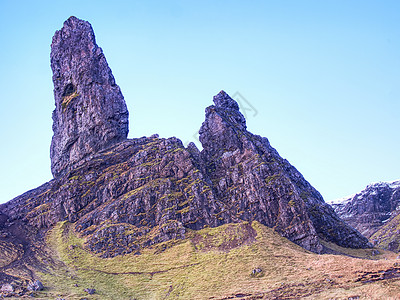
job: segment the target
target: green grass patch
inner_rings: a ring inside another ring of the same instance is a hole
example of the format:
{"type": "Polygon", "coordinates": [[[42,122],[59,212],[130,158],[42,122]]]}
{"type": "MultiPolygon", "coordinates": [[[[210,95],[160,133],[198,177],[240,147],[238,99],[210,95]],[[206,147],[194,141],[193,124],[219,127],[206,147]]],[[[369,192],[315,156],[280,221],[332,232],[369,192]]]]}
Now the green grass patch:
{"type": "MultiPolygon", "coordinates": [[[[84,248],[85,240],[77,236],[73,229],[73,224],[61,221],[48,233],[47,242],[59,264],[48,272],[39,274],[46,287],[45,291],[38,293],[38,297],[44,299],[55,299],[59,297],[71,300],[84,298],[91,299],[197,299],[220,299],[240,294],[249,294],[254,295],[282,289],[282,293],[291,292],[293,286],[308,289],[316,288],[315,294],[334,288],[334,295],[340,297],[351,296],[354,287],[359,289],[360,284],[354,283],[358,268],[366,268],[366,264],[372,265],[380,262],[363,260],[337,255],[318,255],[311,253],[281,237],[275,231],[256,222],[251,223],[229,224],[214,228],[207,228],[197,231],[188,231],[186,240],[173,240],[141,250],[141,255],[128,254],[106,259],[98,257],[84,248]],[[347,289],[330,284],[325,278],[333,278],[337,281],[343,281],[347,289]],[[96,288],[96,294],[88,295],[82,290],[86,288],[96,288]],[[250,229],[253,233],[251,239],[247,239],[250,229]],[[255,269],[262,270],[254,274],[255,269]]],[[[360,295],[369,296],[361,291],[360,295]]]]}

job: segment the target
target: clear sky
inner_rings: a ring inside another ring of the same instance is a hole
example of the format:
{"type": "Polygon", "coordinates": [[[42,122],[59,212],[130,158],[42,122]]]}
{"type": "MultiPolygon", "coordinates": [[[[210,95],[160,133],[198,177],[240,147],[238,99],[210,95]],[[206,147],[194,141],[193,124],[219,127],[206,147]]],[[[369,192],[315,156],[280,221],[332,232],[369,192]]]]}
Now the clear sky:
{"type": "Polygon", "coordinates": [[[400,83],[400,1],[309,0],[277,1],[74,1],[34,1],[0,0],[0,87],[1,91],[0,126],[0,204],[51,179],[49,150],[52,133],[51,115],[54,105],[49,54],[52,36],[69,16],[74,15],[91,23],[95,31],[97,42],[103,50],[130,111],[130,138],[158,133],[163,137],[177,136],[185,143],[196,140],[196,134],[204,119],[204,108],[212,104],[212,97],[222,89],[233,96],[237,91],[247,118],[248,129],[253,133],[268,137],[271,143],[284,158],[288,159],[327,200],[342,197],[359,191],[372,182],[400,179],[400,83]]]}

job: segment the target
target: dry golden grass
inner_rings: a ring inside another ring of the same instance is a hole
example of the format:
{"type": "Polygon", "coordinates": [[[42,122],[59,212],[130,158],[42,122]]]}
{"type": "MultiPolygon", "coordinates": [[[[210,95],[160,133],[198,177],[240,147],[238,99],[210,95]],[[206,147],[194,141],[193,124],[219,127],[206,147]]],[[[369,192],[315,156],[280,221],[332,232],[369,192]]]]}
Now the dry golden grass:
{"type": "Polygon", "coordinates": [[[374,281],[381,271],[399,268],[393,253],[383,251],[379,256],[371,256],[371,250],[343,249],[331,244],[325,245],[359,258],[340,255],[317,255],[309,252],[281,237],[271,229],[253,221],[251,225],[258,235],[250,241],[243,239],[243,227],[248,225],[230,224],[215,228],[207,228],[197,232],[190,232],[187,239],[168,246],[166,250],[160,252],[160,247],[143,250],[141,255],[131,254],[103,260],[84,249],[84,240],[77,237],[69,223],[59,223],[49,234],[47,242],[60,262],[59,266],[47,273],[42,273],[41,278],[47,289],[36,296],[42,299],[55,299],[59,297],[67,299],[80,299],[84,297],[90,299],[227,299],[231,297],[238,299],[347,299],[352,296],[361,299],[400,299],[400,278],[385,279],[374,281]],[[262,276],[255,277],[250,274],[254,268],[262,268],[262,276]],[[87,295],[83,290],[88,287],[97,289],[95,295],[87,295]],[[232,240],[239,245],[233,248],[232,240]],[[230,245],[230,250],[220,245],[230,245]]]}

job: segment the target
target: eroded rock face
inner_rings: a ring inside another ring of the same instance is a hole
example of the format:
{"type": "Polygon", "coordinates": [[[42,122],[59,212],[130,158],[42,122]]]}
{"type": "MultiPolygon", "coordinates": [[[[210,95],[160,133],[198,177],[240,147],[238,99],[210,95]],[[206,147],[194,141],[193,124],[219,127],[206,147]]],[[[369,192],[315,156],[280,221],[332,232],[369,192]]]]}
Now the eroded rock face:
{"type": "Polygon", "coordinates": [[[8,218],[6,215],[1,212],[0,213],[0,229],[4,226],[8,218]]]}
{"type": "MultiPolygon", "coordinates": [[[[205,120],[200,130],[200,140],[203,145],[201,153],[192,142],[186,149],[178,138],[161,139],[157,135],[126,140],[128,129],[128,113],[121,92],[116,84],[100,48],[96,45],[92,28],[87,22],[72,17],[65,22],[63,28],[54,35],[51,55],[56,106],[53,116],[54,122],[53,127],[54,133],[51,149],[53,180],[0,206],[0,226],[16,222],[28,228],[27,232],[37,232],[39,241],[43,239],[46,231],[59,222],[66,221],[74,225],[68,225],[86,239],[86,248],[103,257],[111,257],[133,252],[138,254],[143,247],[151,247],[162,242],[184,239],[188,231],[246,221],[257,221],[274,229],[288,239],[309,250],[319,253],[323,250],[321,239],[346,247],[362,248],[370,246],[367,239],[340,220],[331,207],[324,202],[321,196],[288,161],[284,160],[265,138],[247,132],[245,119],[239,110],[238,104],[223,91],[214,97],[214,105],[207,108],[205,120]]],[[[248,236],[243,236],[243,241],[251,242],[254,237],[250,231],[248,236]]]]}
{"type": "Polygon", "coordinates": [[[74,224],[77,231],[87,237],[87,246],[94,252],[106,257],[138,251],[142,248],[173,239],[183,239],[187,229],[200,229],[207,225],[215,227],[224,223],[217,216],[227,219],[220,203],[214,199],[210,184],[192,160],[190,152],[184,147],[181,141],[175,138],[161,139],[156,137],[127,140],[107,149],[94,154],[92,159],[69,173],[55,179],[39,188],[18,197],[1,207],[11,220],[21,218],[30,226],[40,228],[48,228],[60,221],[66,220],[74,224]]]}
{"type": "Polygon", "coordinates": [[[340,220],[329,205],[325,204],[321,196],[290,163],[281,158],[275,149],[271,147],[267,139],[252,134],[246,130],[245,120],[239,111],[237,103],[222,91],[213,99],[216,105],[206,108],[206,119],[200,130],[200,138],[204,148],[201,153],[192,143],[186,149],[177,138],[161,139],[156,136],[125,141],[92,155],[92,159],[85,162],[71,171],[36,189],[18,197],[1,207],[11,220],[20,218],[31,226],[41,228],[48,228],[60,221],[66,220],[75,224],[75,229],[87,238],[87,247],[102,256],[107,257],[133,252],[140,252],[141,248],[170,240],[185,238],[187,230],[194,230],[244,221],[258,221],[274,229],[287,238],[307,249],[318,253],[324,250],[318,239],[322,239],[347,247],[370,247],[366,238],[340,220]]]}
{"type": "Polygon", "coordinates": [[[200,130],[200,140],[204,148],[201,154],[204,162],[206,174],[211,178],[216,197],[226,205],[229,209],[232,220],[225,220],[231,222],[242,220],[256,220],[270,227],[274,227],[279,233],[307,249],[320,252],[323,248],[319,243],[316,232],[308,216],[305,205],[286,173],[279,165],[284,162],[270,146],[268,140],[251,134],[246,129],[246,122],[236,102],[223,91],[214,97],[215,105],[206,108],[206,119],[200,130]]]}
{"type": "Polygon", "coordinates": [[[223,91],[213,98],[215,105],[206,108],[206,119],[200,130],[200,140],[204,148],[201,154],[205,172],[211,181],[215,197],[228,207],[231,219],[225,222],[235,222],[239,220],[256,220],[276,230],[282,235],[309,250],[320,253],[322,247],[318,240],[318,237],[345,247],[367,247],[368,243],[366,239],[353,229],[345,224],[323,200],[321,196],[288,161],[281,158],[276,150],[270,146],[268,139],[252,134],[246,130],[246,122],[239,110],[238,104],[223,91]]]}
{"type": "Polygon", "coordinates": [[[92,155],[91,159],[83,162],[68,173],[18,197],[0,207],[10,220],[21,219],[30,226],[45,229],[66,220],[75,225],[75,230],[86,237],[86,247],[104,257],[111,257],[122,254],[139,252],[143,248],[165,241],[185,238],[187,231],[245,221],[258,221],[272,228],[292,241],[307,249],[318,253],[324,250],[318,239],[322,239],[347,247],[369,247],[368,241],[355,230],[340,220],[329,205],[325,204],[320,195],[289,162],[281,158],[275,149],[271,147],[267,139],[252,134],[246,130],[246,123],[235,101],[222,91],[213,99],[216,105],[206,108],[206,119],[200,130],[200,138],[204,148],[201,153],[192,143],[186,149],[177,138],[161,139],[155,136],[124,141],[92,155]]]}
{"type": "Polygon", "coordinates": [[[71,16],[64,24],[63,28],[55,33],[51,46],[51,67],[53,72],[54,94],[56,107],[53,113],[53,129],[54,133],[51,145],[51,167],[54,178],[72,169],[75,164],[90,155],[125,139],[128,133],[128,111],[122,94],[119,87],[116,83],[101,48],[97,46],[93,30],[89,23],[71,16]]]}

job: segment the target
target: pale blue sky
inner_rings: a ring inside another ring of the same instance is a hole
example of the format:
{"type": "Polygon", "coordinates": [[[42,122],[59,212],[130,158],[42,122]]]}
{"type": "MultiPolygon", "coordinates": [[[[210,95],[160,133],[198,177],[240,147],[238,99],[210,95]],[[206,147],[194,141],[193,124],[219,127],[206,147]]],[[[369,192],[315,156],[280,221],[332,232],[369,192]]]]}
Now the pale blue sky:
{"type": "Polygon", "coordinates": [[[212,97],[222,89],[232,95],[238,92],[249,102],[242,100],[242,104],[257,111],[247,111],[248,129],[253,133],[268,137],[271,143],[284,158],[288,159],[325,198],[329,200],[357,192],[373,181],[400,179],[399,137],[400,121],[400,1],[277,1],[14,1],[0,0],[0,86],[1,90],[0,129],[1,148],[0,204],[51,179],[49,152],[52,130],[51,114],[54,104],[49,57],[51,38],[69,16],[74,15],[90,22],[94,28],[98,44],[102,47],[117,82],[120,86],[130,111],[130,137],[148,136],[157,132],[162,137],[178,136],[183,142],[195,141],[194,135],[204,119],[204,108],[212,103],[212,97]]]}

